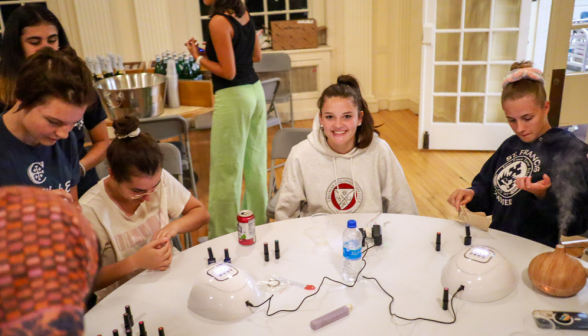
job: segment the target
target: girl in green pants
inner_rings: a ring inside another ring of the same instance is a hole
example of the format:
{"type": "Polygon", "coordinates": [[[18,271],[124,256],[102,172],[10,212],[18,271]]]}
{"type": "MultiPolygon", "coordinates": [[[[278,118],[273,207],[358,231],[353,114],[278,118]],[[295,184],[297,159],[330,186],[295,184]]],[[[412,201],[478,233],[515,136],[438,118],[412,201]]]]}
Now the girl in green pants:
{"type": "Polygon", "coordinates": [[[211,143],[211,161],[209,210],[211,214],[211,224],[209,230],[209,237],[214,238],[235,231],[237,226],[237,214],[240,209],[252,210],[256,218],[256,224],[266,223],[267,189],[267,135],[265,99],[261,84],[258,80],[255,84],[238,86],[221,90],[215,94],[215,109],[213,116],[211,143]],[[239,209],[242,187],[242,179],[243,171],[245,176],[245,195],[239,209]]]}
{"type": "Polygon", "coordinates": [[[237,215],[240,209],[252,210],[258,223],[266,223],[267,190],[267,142],[266,109],[264,93],[258,77],[253,68],[253,62],[261,61],[261,47],[255,32],[254,24],[241,0],[204,0],[205,5],[211,6],[209,27],[210,35],[207,39],[205,52],[200,52],[197,40],[191,39],[186,45],[196,61],[211,71],[215,98],[212,127],[209,208],[211,218],[209,228],[209,238],[213,238],[236,231],[237,226],[237,215]],[[246,184],[244,198],[241,203],[241,192],[243,172],[246,184]]]}

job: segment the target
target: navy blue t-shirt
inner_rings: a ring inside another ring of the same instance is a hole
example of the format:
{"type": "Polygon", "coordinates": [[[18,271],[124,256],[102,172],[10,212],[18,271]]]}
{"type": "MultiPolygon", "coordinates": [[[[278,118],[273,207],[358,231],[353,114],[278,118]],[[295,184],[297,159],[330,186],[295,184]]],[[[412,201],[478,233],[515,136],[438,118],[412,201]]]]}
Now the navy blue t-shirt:
{"type": "Polygon", "coordinates": [[[0,114],[0,142],[2,149],[0,153],[0,186],[20,185],[35,186],[50,190],[55,189],[64,189],[69,192],[73,187],[77,185],[80,179],[78,153],[75,135],[70,131],[68,138],[57,141],[53,146],[46,146],[40,145],[33,147],[24,143],[14,136],[7,128],[0,114]]]}

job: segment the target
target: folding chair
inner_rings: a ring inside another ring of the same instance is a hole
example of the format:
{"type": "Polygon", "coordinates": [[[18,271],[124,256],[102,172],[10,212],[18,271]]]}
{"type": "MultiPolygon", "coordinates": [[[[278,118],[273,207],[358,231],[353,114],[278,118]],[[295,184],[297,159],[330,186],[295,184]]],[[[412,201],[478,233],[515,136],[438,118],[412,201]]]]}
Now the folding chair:
{"type": "Polygon", "coordinates": [[[279,124],[279,128],[282,129],[281,121],[275,106],[275,101],[276,95],[280,86],[281,78],[272,78],[261,82],[264,92],[267,105],[268,103],[267,116],[267,128],[272,127],[279,124]],[[275,117],[270,117],[271,112],[275,112],[275,117]]]}
{"type": "Polygon", "coordinates": [[[573,30],[571,32],[568,56],[567,69],[574,71],[580,71],[580,72],[588,70],[588,29],[579,29],[573,30]]]}
{"type": "Polygon", "coordinates": [[[189,126],[186,120],[180,116],[161,116],[157,117],[140,119],[140,126],[141,132],[148,133],[156,140],[163,140],[175,137],[180,137],[180,142],[172,142],[180,151],[182,155],[182,164],[183,170],[188,172],[190,183],[189,189],[191,188],[194,196],[197,197],[196,181],[193,166],[189,141],[189,126]]]}
{"type": "Polygon", "coordinates": [[[268,197],[269,201],[266,210],[268,221],[270,218],[275,219],[275,212],[279,195],[279,190],[277,186],[275,170],[276,169],[275,160],[278,159],[287,159],[293,146],[294,146],[307,138],[308,134],[311,134],[312,129],[292,128],[284,129],[277,132],[273,139],[271,157],[270,180],[268,191],[268,197]]]}
{"type": "MultiPolygon", "coordinates": [[[[158,144],[163,155],[163,162],[162,167],[181,182],[183,181],[183,177],[182,156],[179,149],[174,145],[170,143],[160,143],[158,144]]],[[[184,238],[186,249],[192,247],[192,241],[191,234],[188,232],[184,234],[184,238]]],[[[182,250],[180,241],[177,235],[172,240],[173,244],[181,251],[182,250]]]]}
{"type": "Polygon", "coordinates": [[[281,79],[281,84],[275,98],[275,103],[282,103],[289,102],[290,106],[290,121],[291,127],[294,127],[293,106],[290,77],[292,68],[290,56],[286,53],[268,53],[263,55],[261,62],[254,63],[254,69],[261,81],[277,77],[281,79]]]}

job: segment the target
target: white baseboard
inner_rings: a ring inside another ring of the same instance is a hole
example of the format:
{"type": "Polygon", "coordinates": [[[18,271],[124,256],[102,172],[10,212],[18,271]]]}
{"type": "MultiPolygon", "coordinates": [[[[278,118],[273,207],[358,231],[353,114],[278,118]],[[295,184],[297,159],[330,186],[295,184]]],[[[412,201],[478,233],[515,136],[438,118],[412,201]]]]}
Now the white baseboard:
{"type": "Polygon", "coordinates": [[[368,107],[371,113],[376,113],[379,109],[379,100],[378,100],[372,95],[363,98],[367,101],[368,107]]]}
{"type": "Polygon", "coordinates": [[[388,110],[389,106],[389,100],[387,99],[378,99],[378,110],[388,110]]]}
{"type": "Polygon", "coordinates": [[[418,115],[419,107],[419,101],[418,97],[414,96],[402,95],[397,96],[393,96],[386,99],[382,99],[378,100],[378,105],[381,110],[398,111],[396,110],[409,110],[418,115]]]}
{"type": "Polygon", "coordinates": [[[408,109],[415,114],[419,114],[420,105],[420,101],[419,97],[415,96],[411,96],[409,100],[409,105],[408,109]]]}

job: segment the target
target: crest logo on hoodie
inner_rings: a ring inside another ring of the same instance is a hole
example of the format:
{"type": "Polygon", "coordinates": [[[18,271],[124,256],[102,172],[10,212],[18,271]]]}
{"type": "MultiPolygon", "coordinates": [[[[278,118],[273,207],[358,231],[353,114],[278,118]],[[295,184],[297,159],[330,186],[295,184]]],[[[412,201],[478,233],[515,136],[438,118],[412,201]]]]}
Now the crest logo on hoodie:
{"type": "Polygon", "coordinates": [[[536,154],[529,150],[525,149],[511,155],[507,157],[506,162],[495,173],[493,180],[496,198],[498,202],[504,206],[508,206],[512,205],[512,199],[520,190],[516,185],[516,179],[520,177],[525,177],[530,176],[534,172],[539,172],[541,162],[536,154]]]}
{"type": "Polygon", "coordinates": [[[355,187],[352,179],[345,178],[341,178],[332,182],[327,190],[326,197],[326,202],[331,211],[335,213],[354,213],[360,206],[363,199],[363,192],[357,183],[355,183],[355,187]]]}

